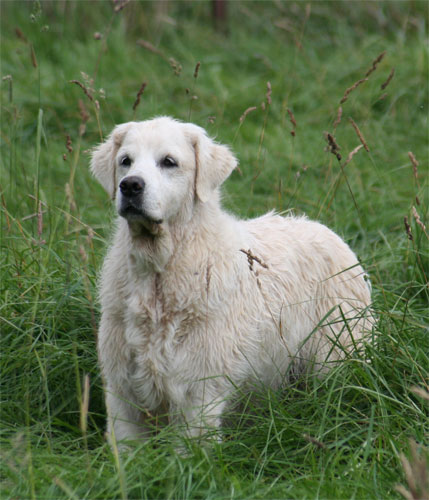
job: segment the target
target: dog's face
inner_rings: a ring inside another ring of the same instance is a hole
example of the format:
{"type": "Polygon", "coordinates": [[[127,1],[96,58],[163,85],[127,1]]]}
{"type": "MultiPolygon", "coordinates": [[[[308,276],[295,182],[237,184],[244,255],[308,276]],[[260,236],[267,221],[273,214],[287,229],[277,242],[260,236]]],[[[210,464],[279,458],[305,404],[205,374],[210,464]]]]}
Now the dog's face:
{"type": "Polygon", "coordinates": [[[91,171],[116,202],[118,213],[130,222],[140,224],[153,234],[157,234],[159,226],[191,212],[194,203],[205,203],[213,196],[218,187],[229,175],[238,163],[227,147],[216,144],[208,137],[203,129],[195,125],[182,123],[167,117],[164,117],[142,122],[130,122],[117,126],[107,140],[94,151],[91,163],[91,171]]]}

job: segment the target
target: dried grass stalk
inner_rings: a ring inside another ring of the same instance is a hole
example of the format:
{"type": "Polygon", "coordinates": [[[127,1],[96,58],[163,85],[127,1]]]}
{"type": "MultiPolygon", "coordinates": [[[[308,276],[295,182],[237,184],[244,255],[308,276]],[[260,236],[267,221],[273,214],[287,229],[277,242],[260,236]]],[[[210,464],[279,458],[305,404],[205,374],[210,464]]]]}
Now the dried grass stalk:
{"type": "Polygon", "coordinates": [[[244,253],[247,257],[249,265],[249,269],[253,272],[253,266],[254,262],[256,262],[262,267],[266,269],[268,269],[268,265],[265,263],[258,257],[253,254],[252,253],[250,249],[246,250],[244,249],[240,249],[240,252],[244,253]]]}
{"type": "Polygon", "coordinates": [[[343,167],[344,167],[349,164],[356,153],[364,146],[361,144],[351,151],[347,157],[346,161],[344,162],[343,167]]]}
{"type": "Polygon", "coordinates": [[[372,65],[370,69],[367,72],[365,76],[367,77],[373,72],[376,70],[378,65],[384,57],[386,53],[386,51],[385,51],[380,54],[377,57],[372,63],[372,65]]]}
{"type": "Polygon", "coordinates": [[[38,204],[37,218],[38,224],[37,223],[38,229],[38,235],[39,239],[40,239],[43,232],[43,218],[42,203],[40,200],[38,204]]]}
{"type": "Polygon", "coordinates": [[[85,375],[84,382],[83,395],[81,403],[80,420],[80,427],[83,434],[86,434],[87,428],[88,415],[89,405],[89,396],[90,386],[89,375],[85,375]]]}
{"type": "Polygon", "coordinates": [[[371,151],[370,150],[359,128],[352,118],[349,118],[349,120],[356,132],[362,144],[367,152],[371,151]]]}
{"type": "Polygon", "coordinates": [[[404,223],[405,229],[407,236],[410,241],[413,241],[413,237],[411,229],[411,226],[409,225],[408,218],[406,215],[404,218],[404,223]]]}
{"type": "Polygon", "coordinates": [[[83,245],[80,245],[79,248],[79,252],[82,260],[85,264],[88,260],[88,256],[83,245]]]}
{"type": "Polygon", "coordinates": [[[309,442],[313,444],[322,449],[326,449],[326,445],[322,442],[311,436],[307,434],[303,434],[304,439],[309,442]]]}
{"type": "Polygon", "coordinates": [[[422,221],[414,205],[412,208],[412,213],[415,220],[417,224],[423,231],[428,238],[429,238],[429,236],[426,230],[426,226],[425,225],[422,221]]]}
{"type": "Polygon", "coordinates": [[[114,0],[114,11],[115,13],[119,13],[120,11],[126,7],[126,5],[131,1],[129,0],[114,0]]]}
{"type": "Polygon", "coordinates": [[[196,80],[198,77],[198,75],[201,64],[200,62],[197,62],[194,72],[194,75],[193,75],[196,80]]]}
{"type": "Polygon", "coordinates": [[[181,64],[178,61],[171,57],[169,60],[169,63],[174,72],[175,75],[178,76],[181,74],[182,68],[181,64]]]}
{"type": "Polygon", "coordinates": [[[65,188],[66,197],[69,202],[70,210],[75,212],[77,209],[73,194],[72,189],[69,183],[66,183],[65,188]]]}
{"type": "Polygon", "coordinates": [[[27,44],[28,42],[27,38],[25,36],[21,30],[20,28],[16,27],[15,29],[15,33],[18,38],[19,39],[25,43],[27,44]]]}
{"type": "Polygon", "coordinates": [[[409,157],[413,167],[413,173],[416,180],[418,179],[418,169],[419,163],[416,158],[414,154],[411,151],[407,153],[409,157]]]}
{"type": "Polygon", "coordinates": [[[359,86],[368,80],[368,78],[364,78],[360,80],[359,80],[352,85],[352,86],[347,89],[346,90],[341,100],[340,99],[340,104],[342,104],[347,101],[348,98],[350,93],[356,89],[359,86]]]}
{"type": "Polygon", "coordinates": [[[70,135],[67,134],[66,137],[66,148],[69,153],[72,153],[73,151],[72,143],[70,135]]]}
{"type": "Polygon", "coordinates": [[[89,89],[83,84],[80,81],[76,80],[72,80],[68,82],[71,83],[78,85],[89,99],[92,102],[94,102],[94,99],[89,89]]]}
{"type": "Polygon", "coordinates": [[[136,99],[133,105],[133,111],[135,111],[140,103],[141,97],[147,85],[147,82],[143,82],[139,89],[138,93],[137,94],[136,99]]]}
{"type": "Polygon", "coordinates": [[[206,271],[206,294],[208,298],[210,285],[211,277],[211,273],[212,265],[209,261],[207,264],[206,271]]]}
{"type": "Polygon", "coordinates": [[[31,61],[34,68],[36,68],[38,67],[37,60],[33,45],[30,46],[30,51],[31,61]]]}
{"type": "Polygon", "coordinates": [[[290,120],[294,128],[296,128],[297,127],[297,123],[294,116],[292,111],[288,108],[287,107],[287,112],[290,118],[290,120]]]}
{"type": "Polygon", "coordinates": [[[383,90],[387,87],[394,76],[395,72],[395,70],[393,67],[386,81],[381,85],[381,89],[383,90]]]}
{"type": "Polygon", "coordinates": [[[292,125],[293,127],[293,131],[292,129],[291,134],[294,138],[296,134],[297,123],[293,113],[289,108],[287,108],[287,112],[289,116],[292,125]]]}
{"type": "Polygon", "coordinates": [[[419,454],[417,448],[416,441],[410,440],[411,457],[409,461],[402,452],[400,455],[400,459],[407,483],[408,489],[401,485],[396,485],[395,488],[402,496],[408,500],[424,500],[429,498],[429,479],[427,459],[425,455],[425,450],[419,454]]]}
{"type": "Polygon", "coordinates": [[[247,108],[241,116],[239,120],[240,124],[244,121],[246,117],[249,113],[258,109],[256,106],[251,107],[247,108]]]}
{"type": "Polygon", "coordinates": [[[82,123],[86,123],[89,119],[90,117],[89,112],[88,112],[82,99],[79,99],[78,103],[79,111],[82,123]]]}
{"type": "Polygon", "coordinates": [[[145,40],[141,39],[138,39],[136,43],[144,48],[149,51],[160,56],[167,61],[168,61],[168,59],[162,51],[156,47],[151,43],[145,40]]]}
{"type": "Polygon", "coordinates": [[[338,161],[341,161],[342,158],[340,153],[339,152],[341,148],[337,144],[333,135],[327,132],[325,132],[325,137],[328,143],[328,148],[327,146],[328,151],[335,155],[338,161]]]}
{"type": "Polygon", "coordinates": [[[414,386],[409,390],[415,394],[427,401],[429,401],[429,392],[421,387],[414,386]]]}
{"type": "Polygon", "coordinates": [[[340,123],[341,122],[342,114],[343,111],[341,106],[340,105],[337,112],[337,116],[335,121],[333,125],[334,129],[336,129],[340,123]]]}
{"type": "Polygon", "coordinates": [[[267,105],[270,106],[272,102],[271,96],[272,94],[272,89],[271,84],[268,80],[267,85],[267,91],[266,95],[267,105]]]}

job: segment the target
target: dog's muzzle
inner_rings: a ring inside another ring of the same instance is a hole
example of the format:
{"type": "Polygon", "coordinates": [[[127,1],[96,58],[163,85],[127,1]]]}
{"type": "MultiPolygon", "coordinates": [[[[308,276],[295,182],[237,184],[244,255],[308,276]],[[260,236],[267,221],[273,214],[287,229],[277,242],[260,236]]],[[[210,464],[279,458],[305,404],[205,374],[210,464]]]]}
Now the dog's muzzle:
{"type": "Polygon", "coordinates": [[[119,208],[119,214],[126,218],[136,216],[143,216],[142,207],[142,199],[145,186],[145,182],[141,177],[135,176],[129,176],[122,179],[119,185],[119,189],[121,194],[121,198],[119,208]]]}
{"type": "Polygon", "coordinates": [[[118,211],[120,215],[130,221],[140,221],[145,226],[150,226],[150,232],[154,232],[154,226],[161,224],[163,220],[155,220],[148,216],[143,210],[143,197],[145,186],[144,180],[138,176],[128,176],[121,180],[119,187],[121,197],[118,211]]]}

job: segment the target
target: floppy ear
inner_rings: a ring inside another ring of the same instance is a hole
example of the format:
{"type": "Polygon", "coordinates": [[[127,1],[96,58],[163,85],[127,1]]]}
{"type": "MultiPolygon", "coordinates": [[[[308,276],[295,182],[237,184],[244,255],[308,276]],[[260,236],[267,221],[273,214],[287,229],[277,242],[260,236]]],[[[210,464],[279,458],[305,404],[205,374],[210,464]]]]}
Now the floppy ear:
{"type": "Polygon", "coordinates": [[[195,179],[195,190],[198,197],[203,203],[209,200],[216,189],[227,179],[238,163],[237,160],[227,146],[217,144],[207,136],[206,132],[200,127],[193,125],[191,128],[192,141],[195,152],[195,162],[196,166],[195,179]]]}
{"type": "Polygon", "coordinates": [[[122,142],[125,135],[132,123],[131,122],[116,126],[112,133],[108,137],[105,142],[96,147],[92,154],[90,169],[92,173],[111,197],[113,199],[115,198],[116,190],[116,179],[115,156],[122,142]]]}

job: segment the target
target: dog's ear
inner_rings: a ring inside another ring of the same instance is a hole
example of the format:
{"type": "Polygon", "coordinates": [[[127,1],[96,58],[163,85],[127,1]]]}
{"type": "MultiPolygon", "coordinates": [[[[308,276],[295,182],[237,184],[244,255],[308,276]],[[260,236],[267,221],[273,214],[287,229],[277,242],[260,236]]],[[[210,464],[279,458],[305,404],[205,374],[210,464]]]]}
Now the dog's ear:
{"type": "Polygon", "coordinates": [[[195,188],[197,196],[203,203],[209,200],[217,188],[226,180],[237,165],[238,161],[227,146],[217,144],[207,136],[206,132],[201,128],[197,126],[189,124],[192,144],[195,151],[195,162],[196,166],[195,179],[195,188]]]}
{"type": "Polygon", "coordinates": [[[132,123],[131,122],[116,126],[112,133],[107,138],[104,142],[95,148],[92,154],[90,166],[90,169],[92,173],[111,197],[113,199],[115,198],[116,188],[116,179],[115,156],[123,140],[125,135],[132,123]]]}

